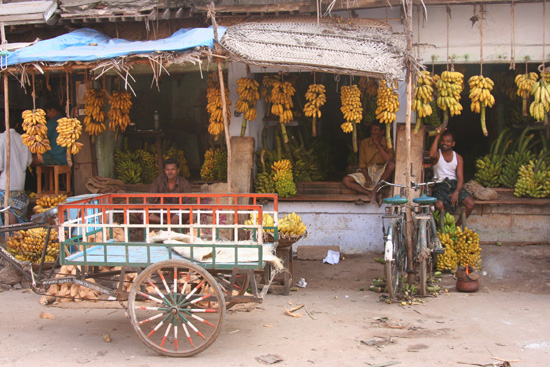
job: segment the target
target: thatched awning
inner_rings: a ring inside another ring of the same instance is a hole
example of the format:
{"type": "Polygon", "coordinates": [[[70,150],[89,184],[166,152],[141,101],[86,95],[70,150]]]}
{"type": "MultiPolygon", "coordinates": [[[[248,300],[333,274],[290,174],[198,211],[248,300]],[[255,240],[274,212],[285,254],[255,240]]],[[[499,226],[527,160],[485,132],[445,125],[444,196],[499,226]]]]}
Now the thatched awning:
{"type": "Polygon", "coordinates": [[[318,71],[366,76],[389,80],[400,79],[403,75],[406,46],[405,35],[394,33],[388,24],[379,22],[341,23],[334,22],[318,24],[312,21],[293,21],[295,22],[244,23],[229,27],[219,43],[230,53],[233,60],[259,66],[318,71]]]}

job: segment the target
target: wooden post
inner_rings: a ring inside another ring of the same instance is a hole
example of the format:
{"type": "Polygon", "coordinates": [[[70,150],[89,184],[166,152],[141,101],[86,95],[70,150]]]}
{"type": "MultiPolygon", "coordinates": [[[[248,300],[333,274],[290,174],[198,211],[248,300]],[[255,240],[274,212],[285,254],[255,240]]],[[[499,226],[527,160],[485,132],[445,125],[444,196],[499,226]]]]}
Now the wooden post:
{"type": "MultiPolygon", "coordinates": [[[[5,116],[6,138],[6,149],[5,166],[4,170],[6,174],[5,178],[6,178],[5,188],[3,208],[7,208],[8,207],[10,188],[10,155],[11,149],[9,115],[9,101],[8,72],[4,70],[4,100],[5,116]]],[[[1,27],[1,32],[2,50],[6,50],[7,46],[5,36],[5,30],[4,23],[2,23],[0,29],[1,27]]],[[[7,210],[4,214],[4,224],[9,226],[9,214],[7,210]]]]}
{"type": "MultiPolygon", "coordinates": [[[[413,77],[412,72],[412,61],[407,58],[406,67],[406,116],[405,120],[406,146],[406,185],[409,186],[411,179],[411,162],[410,158],[411,146],[411,117],[412,95],[412,81],[413,77]]],[[[407,224],[406,228],[407,248],[407,252],[408,260],[407,269],[410,275],[413,268],[413,248],[412,237],[413,226],[411,208],[412,196],[411,191],[409,188],[406,193],[409,204],[406,211],[406,220],[407,224]]],[[[406,51],[410,58],[413,56],[412,47],[413,41],[412,14],[413,4],[412,0],[405,0],[405,32],[407,36],[407,47],[406,51]]],[[[413,283],[414,277],[409,276],[408,279],[409,284],[413,283]]]]}
{"type": "MultiPolygon", "coordinates": [[[[218,73],[222,103],[222,109],[224,128],[224,133],[226,142],[227,152],[227,178],[228,192],[231,192],[231,171],[230,167],[231,157],[231,150],[230,137],[227,116],[227,107],[225,95],[225,86],[221,64],[221,58],[216,58],[217,63],[218,73]]],[[[221,54],[221,50],[220,46],[218,42],[217,23],[215,17],[215,7],[214,2],[210,2],[212,3],[207,7],[209,8],[208,15],[212,20],[213,29],[214,35],[214,58],[216,54],[221,54]]]]}

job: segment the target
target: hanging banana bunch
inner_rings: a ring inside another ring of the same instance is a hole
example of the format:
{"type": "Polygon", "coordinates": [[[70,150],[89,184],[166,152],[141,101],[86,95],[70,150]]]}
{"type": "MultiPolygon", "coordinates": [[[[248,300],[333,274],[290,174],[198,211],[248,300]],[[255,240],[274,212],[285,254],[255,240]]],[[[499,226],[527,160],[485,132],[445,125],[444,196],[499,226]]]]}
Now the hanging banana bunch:
{"type": "MultiPolygon", "coordinates": [[[[210,73],[208,80],[207,97],[207,111],[210,116],[209,121],[208,132],[212,135],[216,136],[217,140],[218,135],[222,133],[224,129],[223,116],[223,108],[220,85],[215,73],[210,73]]],[[[231,119],[231,114],[229,108],[231,102],[229,99],[229,90],[225,88],[226,113],[228,124],[229,126],[231,119]]]]}
{"type": "Polygon", "coordinates": [[[279,117],[283,138],[286,144],[289,140],[286,131],[285,123],[286,124],[293,120],[293,115],[292,111],[293,103],[292,98],[295,93],[295,88],[290,81],[275,81],[271,91],[271,98],[272,104],[271,109],[271,113],[279,117]]]}
{"type": "Polygon", "coordinates": [[[550,83],[547,83],[545,77],[541,74],[541,79],[533,84],[531,92],[535,100],[531,104],[529,110],[531,115],[539,122],[544,121],[546,126],[548,122],[548,117],[547,115],[550,111],[550,83]]]}
{"type": "MultiPolygon", "coordinates": [[[[391,133],[391,125],[396,119],[396,113],[399,109],[399,94],[390,87],[386,86],[386,81],[382,80],[379,85],[377,102],[376,117],[380,122],[386,124],[386,144],[388,148],[392,148],[391,133]]],[[[393,83],[397,91],[397,80],[393,83]]]]}
{"type": "Polygon", "coordinates": [[[524,74],[518,74],[515,78],[515,82],[517,86],[517,95],[521,97],[522,101],[523,115],[527,117],[527,101],[530,95],[532,90],[535,83],[538,79],[538,74],[534,72],[526,73],[524,74]]]}
{"type": "Polygon", "coordinates": [[[267,75],[266,74],[263,78],[262,83],[261,94],[264,98],[267,106],[266,111],[266,116],[270,114],[271,113],[272,95],[272,90],[274,85],[279,82],[280,78],[278,75],[273,76],[267,75]]]}
{"type": "Polygon", "coordinates": [[[463,81],[464,76],[462,73],[455,71],[444,71],[435,83],[438,92],[437,103],[438,107],[443,111],[444,120],[442,125],[447,127],[449,116],[449,112],[451,117],[456,115],[460,115],[463,108],[459,102],[460,100],[460,94],[464,88],[463,81]]]}
{"type": "Polygon", "coordinates": [[[243,113],[243,118],[241,132],[241,136],[244,136],[246,132],[247,120],[250,121],[255,120],[257,116],[257,112],[255,106],[260,97],[259,90],[259,84],[256,80],[249,78],[241,78],[237,80],[238,87],[237,92],[239,94],[239,98],[236,103],[235,108],[237,112],[243,113]]]}
{"type": "Polygon", "coordinates": [[[65,117],[58,120],[56,129],[59,134],[56,141],[59,146],[66,147],[68,152],[73,155],[78,153],[82,149],[83,144],[76,141],[80,138],[82,130],[82,126],[79,120],[75,118],[67,118],[65,117]]]}
{"type": "Polygon", "coordinates": [[[107,102],[107,95],[104,89],[92,89],[87,90],[84,97],[85,103],[85,116],[84,120],[85,130],[92,138],[92,143],[95,137],[106,131],[106,127],[104,123],[105,119],[105,113],[103,109],[107,102]]]}
{"type": "Polygon", "coordinates": [[[51,149],[49,140],[47,138],[46,114],[44,110],[40,109],[34,110],[25,110],[22,114],[23,122],[22,126],[25,131],[21,136],[23,142],[29,149],[31,153],[42,154],[51,149]]]}
{"type": "Polygon", "coordinates": [[[491,107],[495,104],[495,99],[491,92],[495,83],[489,78],[481,75],[471,76],[468,82],[470,89],[471,108],[472,112],[479,113],[481,114],[481,127],[484,135],[488,137],[488,133],[486,125],[486,107],[491,107]]]}
{"type": "Polygon", "coordinates": [[[115,92],[110,96],[109,102],[111,106],[108,114],[109,120],[109,129],[113,132],[115,132],[115,142],[119,131],[124,132],[130,123],[130,118],[129,116],[130,110],[133,104],[131,100],[131,93],[125,92],[115,92]]]}
{"type": "Polygon", "coordinates": [[[312,134],[314,137],[317,136],[316,126],[317,124],[317,118],[321,118],[321,113],[320,109],[326,102],[326,93],[325,86],[321,84],[311,84],[308,89],[305,95],[308,101],[304,107],[304,114],[308,117],[312,117],[312,134]]]}
{"type": "Polygon", "coordinates": [[[431,115],[433,111],[430,104],[433,99],[433,80],[429,71],[422,71],[418,76],[416,90],[415,88],[414,97],[412,103],[412,110],[417,112],[417,116],[414,133],[418,133],[421,123],[421,118],[427,117],[431,115]]]}
{"type": "Polygon", "coordinates": [[[354,151],[357,152],[357,130],[355,125],[361,122],[363,110],[361,100],[361,93],[357,85],[341,86],[341,99],[342,105],[341,109],[345,122],[340,126],[345,133],[352,133],[352,139],[354,151]]]}
{"type": "Polygon", "coordinates": [[[358,86],[361,92],[361,97],[373,97],[377,95],[378,91],[378,85],[376,81],[374,79],[366,77],[361,77],[358,82],[358,86]]]}

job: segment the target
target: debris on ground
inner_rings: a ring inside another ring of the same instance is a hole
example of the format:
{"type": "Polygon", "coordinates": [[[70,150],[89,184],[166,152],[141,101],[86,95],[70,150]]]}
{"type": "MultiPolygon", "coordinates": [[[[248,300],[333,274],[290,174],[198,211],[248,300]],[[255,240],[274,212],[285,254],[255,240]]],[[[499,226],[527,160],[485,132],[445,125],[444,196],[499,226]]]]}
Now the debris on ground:
{"type": "Polygon", "coordinates": [[[262,362],[268,364],[272,364],[277,363],[283,361],[283,360],[280,356],[272,354],[266,354],[268,355],[264,355],[257,357],[256,358],[257,361],[262,362]]]}

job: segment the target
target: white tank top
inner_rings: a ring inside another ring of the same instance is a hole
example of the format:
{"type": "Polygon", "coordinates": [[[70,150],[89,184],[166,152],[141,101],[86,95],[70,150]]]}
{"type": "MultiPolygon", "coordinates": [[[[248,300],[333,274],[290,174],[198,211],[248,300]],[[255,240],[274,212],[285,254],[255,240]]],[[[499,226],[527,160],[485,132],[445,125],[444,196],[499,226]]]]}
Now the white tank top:
{"type": "Polygon", "coordinates": [[[442,179],[447,178],[450,180],[457,180],[456,171],[457,166],[458,162],[457,161],[456,154],[453,150],[453,156],[451,162],[447,162],[442,154],[441,150],[439,150],[439,158],[437,163],[433,166],[434,176],[442,179]]]}

